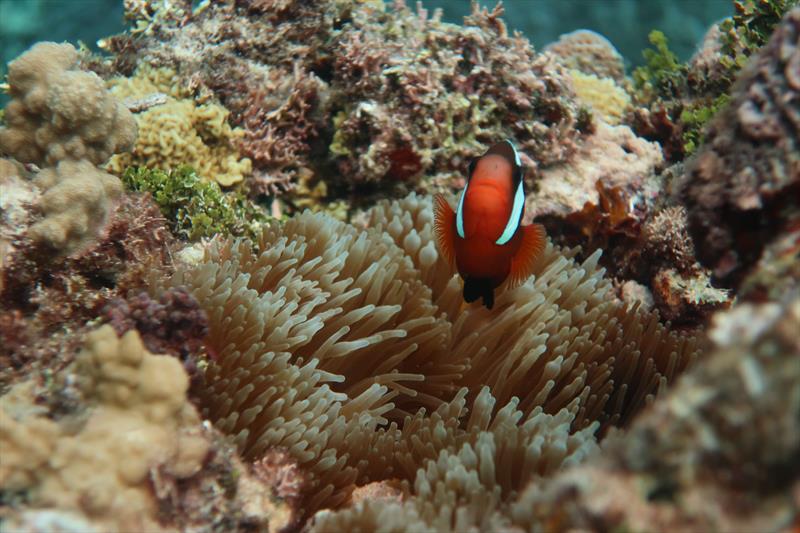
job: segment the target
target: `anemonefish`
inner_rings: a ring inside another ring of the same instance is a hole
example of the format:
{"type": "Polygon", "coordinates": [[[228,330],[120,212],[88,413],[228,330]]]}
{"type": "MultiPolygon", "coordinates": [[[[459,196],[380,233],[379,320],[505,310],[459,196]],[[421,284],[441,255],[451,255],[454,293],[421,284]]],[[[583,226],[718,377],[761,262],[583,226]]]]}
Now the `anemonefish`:
{"type": "Polygon", "coordinates": [[[508,280],[511,287],[521,284],[529,277],[545,245],[545,230],[540,224],[521,225],[525,201],[523,170],[518,152],[510,140],[493,145],[483,156],[473,160],[468,167],[468,177],[455,212],[442,195],[436,195],[434,207],[435,220],[434,227],[439,251],[451,266],[455,266],[463,280],[463,298],[468,304],[482,297],[484,306],[491,310],[494,303],[494,290],[508,280]]]}

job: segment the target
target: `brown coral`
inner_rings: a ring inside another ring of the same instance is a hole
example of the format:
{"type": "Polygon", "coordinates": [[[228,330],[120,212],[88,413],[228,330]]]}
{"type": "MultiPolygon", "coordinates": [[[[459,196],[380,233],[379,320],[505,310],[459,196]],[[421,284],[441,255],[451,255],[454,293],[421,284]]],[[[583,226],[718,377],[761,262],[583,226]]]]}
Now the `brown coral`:
{"type": "Polygon", "coordinates": [[[84,246],[103,229],[116,200],[122,192],[121,182],[96,168],[113,154],[130,148],[136,137],[136,126],[129,111],[106,91],[103,81],[94,73],[77,70],[77,51],[69,44],[39,43],[9,64],[9,85],[12,98],[5,111],[6,127],[0,127],[0,151],[22,162],[53,166],[40,171],[35,182],[44,192],[38,205],[46,218],[31,227],[30,236],[36,241],[46,244],[58,253],[69,254],[84,246]]]}
{"type": "Polygon", "coordinates": [[[563,529],[619,529],[780,531],[797,525],[798,516],[797,499],[800,445],[800,365],[796,364],[800,353],[800,298],[789,294],[783,302],[755,306],[746,304],[716,315],[710,335],[716,345],[707,358],[686,374],[676,387],[637,420],[627,432],[609,439],[594,463],[568,471],[545,483],[529,486],[511,511],[516,526],[529,530],[543,529],[556,521],[563,529]]]}
{"type": "Polygon", "coordinates": [[[5,111],[6,127],[0,128],[0,152],[12,156],[21,162],[54,165],[65,159],[86,160],[95,165],[105,162],[112,154],[129,149],[136,138],[136,126],[129,111],[106,92],[103,81],[95,74],[75,69],[78,55],[72,44],[37,43],[27,52],[9,64],[8,80],[12,99],[5,111]]]}
{"type": "Polygon", "coordinates": [[[732,91],[730,104],[713,119],[707,130],[707,141],[687,167],[679,193],[688,210],[691,228],[701,261],[728,284],[735,284],[756,261],[778,226],[784,222],[782,213],[798,209],[797,194],[800,187],[800,113],[796,104],[800,94],[800,7],[787,13],[769,41],[742,71],[732,91]]]}

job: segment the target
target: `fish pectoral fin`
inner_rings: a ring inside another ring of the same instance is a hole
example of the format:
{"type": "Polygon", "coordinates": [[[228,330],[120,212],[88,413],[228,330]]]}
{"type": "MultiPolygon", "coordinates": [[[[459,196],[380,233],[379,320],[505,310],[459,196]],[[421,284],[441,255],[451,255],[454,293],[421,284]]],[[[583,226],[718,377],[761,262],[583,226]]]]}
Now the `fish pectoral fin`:
{"type": "Polygon", "coordinates": [[[512,259],[510,271],[508,278],[508,288],[514,288],[524,283],[533,272],[535,268],[537,261],[542,254],[544,250],[546,242],[546,235],[544,227],[540,224],[532,224],[520,228],[522,241],[518,250],[512,259]]]}
{"type": "Polygon", "coordinates": [[[434,200],[434,231],[436,238],[437,247],[440,253],[447,262],[452,270],[455,268],[455,236],[456,228],[455,213],[445,198],[440,194],[436,194],[434,200]]]}

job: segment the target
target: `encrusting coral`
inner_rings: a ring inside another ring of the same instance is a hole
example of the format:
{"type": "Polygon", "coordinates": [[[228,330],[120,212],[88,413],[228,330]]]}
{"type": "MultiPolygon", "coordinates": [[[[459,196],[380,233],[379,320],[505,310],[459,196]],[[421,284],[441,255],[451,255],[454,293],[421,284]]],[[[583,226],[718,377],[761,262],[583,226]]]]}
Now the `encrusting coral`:
{"type": "Polygon", "coordinates": [[[698,257],[719,277],[733,284],[757,261],[766,243],[800,208],[798,197],[800,190],[800,110],[797,105],[800,94],[800,7],[787,13],[770,40],[743,70],[732,92],[729,105],[710,122],[707,131],[707,142],[688,164],[678,192],[688,211],[691,232],[698,243],[698,257]]]}
{"type": "Polygon", "coordinates": [[[624,60],[613,45],[604,36],[589,30],[578,30],[560,36],[558,40],[545,47],[544,51],[553,54],[560,63],[564,64],[567,68],[576,70],[586,75],[593,75],[601,79],[607,78],[622,86],[625,81],[624,60]]]}
{"type": "Polygon", "coordinates": [[[21,162],[50,166],[39,173],[34,182],[45,191],[38,205],[45,217],[30,228],[30,236],[60,252],[71,253],[85,245],[104,227],[114,203],[123,191],[118,179],[96,168],[113,154],[130,148],[136,137],[136,126],[129,111],[106,91],[104,83],[96,74],[76,69],[78,53],[70,44],[38,43],[27,52],[9,64],[8,81],[12,98],[5,110],[5,126],[0,128],[0,153],[11,156],[21,162]]]}
{"type": "Polygon", "coordinates": [[[188,90],[180,86],[175,74],[167,69],[151,69],[143,67],[131,78],[115,78],[109,81],[111,93],[121,99],[142,98],[156,94],[164,94],[166,101],[134,115],[140,131],[131,152],[114,156],[106,166],[119,176],[130,166],[140,166],[168,171],[189,165],[204,179],[214,181],[223,186],[230,186],[240,182],[252,172],[251,160],[240,155],[236,147],[246,132],[238,128],[231,128],[228,122],[229,111],[215,102],[199,103],[192,98],[188,90]]]}
{"type": "Polygon", "coordinates": [[[617,125],[622,121],[631,104],[631,99],[627,92],[608,78],[600,78],[593,74],[586,74],[577,70],[571,70],[569,73],[578,102],[587,106],[601,119],[611,125],[617,125]]]}
{"type": "Polygon", "coordinates": [[[715,345],[706,358],[686,373],[676,385],[625,432],[609,438],[593,462],[562,473],[541,484],[530,485],[510,512],[515,526],[530,531],[546,530],[556,519],[562,529],[624,530],[781,531],[797,528],[799,514],[797,504],[800,445],[800,333],[800,296],[792,292],[783,295],[782,301],[757,305],[745,304],[714,316],[710,337],[715,345]]]}
{"type": "Polygon", "coordinates": [[[588,119],[574,102],[565,68],[547,54],[536,55],[525,37],[509,34],[501,18],[502,7],[489,12],[476,4],[462,26],[441,22],[439,11],[431,15],[421,7],[415,13],[401,1],[386,9],[381,2],[353,4],[329,0],[311,5],[225,0],[210,3],[194,11],[186,2],[161,6],[148,16],[129,5],[129,16],[141,22],[141,31],[108,39],[104,46],[115,54],[115,66],[127,76],[130,64],[173,69],[180,83],[198,95],[212,95],[231,111],[231,122],[247,131],[241,145],[254,164],[253,190],[273,194],[293,189],[300,175],[311,173],[327,182],[333,200],[347,196],[363,205],[375,193],[404,194],[435,174],[445,182],[484,146],[502,138],[514,137],[528,156],[531,169],[567,159],[580,139],[588,119]],[[333,165],[339,173],[328,174],[333,165]]]}
{"type": "Polygon", "coordinates": [[[161,469],[164,475],[187,478],[200,471],[209,446],[196,411],[186,400],[188,379],[178,359],[167,356],[155,356],[146,352],[136,332],[130,332],[119,339],[108,325],[87,336],[87,345],[76,361],[81,388],[90,407],[86,418],[72,427],[68,418],[58,422],[33,414],[15,414],[13,408],[0,407],[0,446],[3,450],[0,466],[0,486],[11,491],[26,490],[32,507],[68,509],[78,511],[90,517],[95,525],[115,528],[159,529],[155,516],[157,508],[148,484],[152,469],[161,469]]]}
{"type": "MultiPolygon", "coordinates": [[[[461,308],[460,285],[434,247],[430,199],[411,196],[396,204],[387,203],[369,213],[370,227],[363,232],[323,215],[305,213],[266,228],[254,251],[246,241],[223,241],[209,248],[205,261],[196,269],[180,269],[170,284],[187,287],[208,314],[210,331],[206,344],[212,356],[198,392],[207,416],[236,440],[245,457],[256,458],[270,446],[284,446],[312,475],[306,511],[345,504],[354,485],[394,477],[413,481],[420,461],[454,461],[468,442],[479,456],[496,456],[499,479],[480,478],[486,490],[506,502],[533,474],[549,472],[572,454],[560,455],[557,449],[580,450],[598,427],[624,423],[695,357],[695,339],[668,333],[655,316],[627,308],[613,298],[611,287],[596,266],[599,253],[580,266],[549,245],[533,279],[517,289],[500,294],[493,315],[483,309],[461,308]],[[551,451],[539,450],[548,437],[540,432],[550,424],[566,429],[551,451]],[[509,458],[517,455],[531,462],[519,473],[511,474],[509,458]],[[463,419],[465,405],[473,405],[470,423],[463,419]],[[584,430],[576,443],[569,444],[573,430],[584,430]],[[503,406],[492,421],[494,404],[503,406]],[[498,434],[481,437],[490,428],[498,434]]],[[[438,474],[431,473],[428,482],[435,485],[438,474]]],[[[454,509],[463,502],[458,497],[451,502],[454,509]]]]}

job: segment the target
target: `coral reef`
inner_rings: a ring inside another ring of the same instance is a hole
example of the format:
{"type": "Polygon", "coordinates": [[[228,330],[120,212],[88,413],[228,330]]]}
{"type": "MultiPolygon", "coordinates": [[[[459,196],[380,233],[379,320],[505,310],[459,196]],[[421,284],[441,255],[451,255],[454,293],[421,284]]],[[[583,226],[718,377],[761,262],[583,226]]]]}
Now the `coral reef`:
{"type": "Polygon", "coordinates": [[[156,508],[148,484],[152,470],[161,470],[161,475],[188,478],[199,471],[209,447],[196,412],[186,400],[188,379],[179,362],[169,356],[154,356],[145,351],[136,333],[132,331],[119,339],[110,327],[104,327],[89,335],[86,346],[76,361],[84,395],[91,408],[86,418],[77,430],[70,428],[67,419],[61,423],[32,414],[16,416],[4,406],[0,411],[0,437],[3,453],[0,486],[7,491],[27,491],[31,507],[68,509],[83,513],[98,527],[156,529],[156,508]]]}
{"type": "Polygon", "coordinates": [[[0,463],[0,493],[5,501],[19,497],[27,503],[25,511],[4,513],[5,526],[35,529],[71,525],[83,531],[131,530],[169,531],[179,527],[210,527],[214,530],[269,526],[276,531],[290,526],[298,515],[292,506],[279,500],[287,493],[282,487],[293,476],[291,463],[262,466],[258,475],[240,461],[220,436],[201,423],[195,408],[187,401],[188,379],[178,360],[170,356],[149,354],[133,329],[119,338],[108,325],[87,334],[86,345],[63,380],[77,383],[85,411],[54,418],[36,401],[34,382],[19,383],[0,399],[0,445],[4,451],[0,463]],[[282,473],[283,485],[277,482],[275,474],[288,468],[290,473],[282,473]]]}
{"type": "Polygon", "coordinates": [[[345,531],[691,530],[784,530],[798,527],[800,457],[800,227],[797,130],[800,81],[800,11],[791,0],[742,0],[734,16],[713,27],[690,62],[681,64],[660,33],[631,81],[614,46],[595,33],[574,31],[536,55],[525,38],[507,32],[499,8],[486,10],[474,3],[462,26],[440,22],[441,14],[376,0],[163,2],[125,1],[130,31],[102,42],[114,55],[105,59],[67,45],[39,44],[9,66],[11,103],[0,120],[0,530],[345,531]],[[511,136],[521,146],[527,194],[525,219],[544,223],[550,236],[529,280],[499,289],[493,310],[464,302],[459,278],[436,249],[431,195],[463,187],[464,163],[486,145],[511,136]]]}
{"type": "Polygon", "coordinates": [[[511,511],[516,526],[529,530],[544,529],[555,520],[565,529],[640,530],[646,529],[779,531],[796,527],[798,519],[797,502],[800,444],[800,366],[796,365],[800,350],[800,298],[789,294],[782,303],[746,304],[716,316],[710,335],[716,345],[707,358],[683,376],[678,385],[634,423],[628,431],[608,439],[601,454],[592,464],[572,469],[543,484],[530,485],[511,511]]]}
{"type": "Polygon", "coordinates": [[[132,64],[173,70],[179,82],[201,98],[212,94],[231,112],[230,121],[246,130],[240,146],[253,162],[253,191],[273,194],[294,188],[299,175],[310,173],[327,182],[331,200],[347,197],[362,205],[376,193],[399,195],[417,187],[423,176],[459,174],[468,159],[499,138],[513,137],[529,156],[531,169],[565,160],[574,150],[585,121],[573,99],[566,70],[549,55],[535,55],[526,38],[509,35],[500,17],[502,8],[490,12],[476,5],[463,26],[441,23],[438,13],[430,17],[422,7],[415,14],[401,2],[386,10],[381,3],[352,5],[330,0],[313,6],[229,1],[212,3],[193,12],[185,5],[154,7],[156,14],[129,6],[128,15],[136,21],[138,31],[106,40],[105,47],[115,54],[115,66],[126,76],[132,64]]]}
{"type": "Polygon", "coordinates": [[[698,258],[728,284],[735,284],[759,258],[765,244],[799,207],[797,200],[800,189],[800,148],[797,141],[800,115],[796,102],[800,95],[800,8],[794,8],[776,29],[769,43],[756,55],[742,72],[732,93],[729,105],[708,124],[706,142],[687,166],[678,192],[688,211],[691,232],[698,245],[698,258]]]}
{"type": "Polygon", "coordinates": [[[86,245],[104,227],[114,203],[122,192],[118,179],[96,168],[113,154],[130,148],[136,137],[136,126],[129,111],[106,91],[103,81],[94,73],[76,70],[78,52],[69,44],[40,43],[9,64],[9,89],[12,99],[4,113],[5,126],[0,128],[0,153],[10,156],[21,162],[50,166],[37,174],[35,182],[44,191],[38,204],[45,217],[30,228],[30,236],[36,241],[47,245],[59,252],[68,254],[86,245]]]}
{"type": "Polygon", "coordinates": [[[18,226],[12,226],[14,234],[10,250],[0,264],[0,388],[4,388],[17,376],[41,371],[52,372],[68,364],[81,343],[87,321],[97,318],[104,306],[113,299],[122,297],[130,291],[141,292],[151,278],[170,273],[170,250],[174,241],[157,208],[149,199],[124,196],[100,238],[79,253],[68,257],[53,256],[25,235],[32,221],[31,217],[21,219],[18,226]]]}

